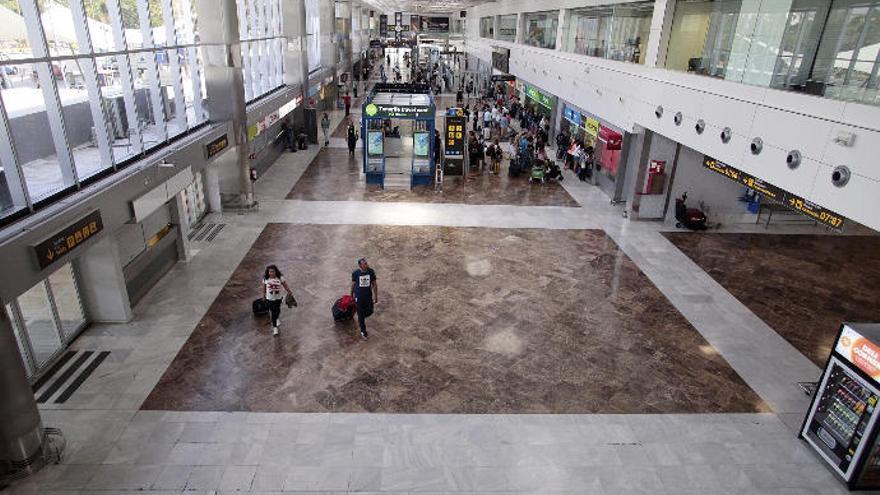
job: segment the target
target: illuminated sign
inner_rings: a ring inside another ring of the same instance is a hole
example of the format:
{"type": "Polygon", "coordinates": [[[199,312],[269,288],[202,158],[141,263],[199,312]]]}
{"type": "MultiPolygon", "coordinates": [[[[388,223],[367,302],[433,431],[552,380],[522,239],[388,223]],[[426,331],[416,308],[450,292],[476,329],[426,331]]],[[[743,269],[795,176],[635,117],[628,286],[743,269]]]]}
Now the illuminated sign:
{"type": "Polygon", "coordinates": [[[803,215],[810,217],[816,221],[825,225],[840,230],[844,225],[844,217],[807,200],[735,168],[725,163],[708,156],[704,156],[704,167],[754,190],[766,198],[782,204],[803,215]]]}
{"type": "Polygon", "coordinates": [[[563,108],[563,117],[574,125],[580,128],[581,122],[581,116],[580,112],[566,105],[563,108]]]}
{"type": "Polygon", "coordinates": [[[584,129],[586,133],[594,137],[598,136],[600,129],[600,124],[598,120],[593,118],[588,118],[584,120],[584,129]]]}
{"type": "Polygon", "coordinates": [[[466,133],[466,118],[462,116],[446,116],[445,140],[446,144],[445,149],[445,156],[453,158],[463,158],[465,145],[466,133]]]}
{"type": "Polygon", "coordinates": [[[290,113],[300,105],[302,101],[302,96],[296,96],[295,98],[281,106],[278,110],[279,118],[283,118],[290,113]]]}
{"type": "Polygon", "coordinates": [[[880,348],[875,344],[845,324],[841,330],[841,335],[835,347],[835,351],[843,357],[855,365],[874,380],[880,380],[880,348]]]}
{"type": "Polygon", "coordinates": [[[552,96],[546,94],[542,92],[533,86],[525,85],[525,92],[526,96],[530,98],[539,104],[549,109],[552,109],[553,103],[552,96]]]}
{"type": "Polygon", "coordinates": [[[383,118],[429,118],[433,116],[433,110],[428,106],[411,106],[389,105],[370,103],[363,109],[368,117],[383,118]]]}
{"type": "Polygon", "coordinates": [[[103,224],[100,211],[96,210],[56,234],[33,247],[41,270],[47,268],[64,255],[72,251],[103,230],[103,224]]]}
{"type": "Polygon", "coordinates": [[[213,140],[205,145],[205,158],[209,159],[215,156],[220,153],[224,150],[229,147],[229,140],[227,134],[223,134],[222,136],[213,140]]]}

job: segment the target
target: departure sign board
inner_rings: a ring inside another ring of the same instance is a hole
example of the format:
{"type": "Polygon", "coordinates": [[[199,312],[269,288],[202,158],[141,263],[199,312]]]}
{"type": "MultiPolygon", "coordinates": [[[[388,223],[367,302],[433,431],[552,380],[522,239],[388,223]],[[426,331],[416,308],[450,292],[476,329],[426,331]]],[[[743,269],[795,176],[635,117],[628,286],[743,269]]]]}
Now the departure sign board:
{"type": "Polygon", "coordinates": [[[103,230],[102,218],[99,210],[96,210],[56,234],[33,247],[41,270],[50,266],[60,258],[77,248],[89,239],[103,230]]]}
{"type": "Polygon", "coordinates": [[[229,142],[227,134],[223,134],[222,136],[215,139],[205,145],[205,158],[209,159],[215,156],[224,150],[229,146],[229,142]]]}
{"type": "Polygon", "coordinates": [[[463,158],[465,145],[467,119],[462,116],[446,116],[446,137],[445,156],[452,158],[463,158]]]}
{"type": "Polygon", "coordinates": [[[844,223],[844,217],[807,200],[744,172],[721,161],[708,156],[704,156],[704,167],[754,190],[766,198],[783,205],[803,215],[810,217],[820,223],[838,230],[842,228],[844,223]]]}

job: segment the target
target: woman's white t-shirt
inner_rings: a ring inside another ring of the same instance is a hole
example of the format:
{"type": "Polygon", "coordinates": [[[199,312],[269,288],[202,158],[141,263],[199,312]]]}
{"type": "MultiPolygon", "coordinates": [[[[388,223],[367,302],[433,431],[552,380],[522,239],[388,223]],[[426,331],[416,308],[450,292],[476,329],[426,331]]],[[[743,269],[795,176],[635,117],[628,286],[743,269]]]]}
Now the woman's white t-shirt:
{"type": "Polygon", "coordinates": [[[279,300],[283,299],[283,285],[285,281],[284,277],[276,278],[272,278],[264,279],[263,282],[265,289],[265,296],[267,300],[279,300]]]}

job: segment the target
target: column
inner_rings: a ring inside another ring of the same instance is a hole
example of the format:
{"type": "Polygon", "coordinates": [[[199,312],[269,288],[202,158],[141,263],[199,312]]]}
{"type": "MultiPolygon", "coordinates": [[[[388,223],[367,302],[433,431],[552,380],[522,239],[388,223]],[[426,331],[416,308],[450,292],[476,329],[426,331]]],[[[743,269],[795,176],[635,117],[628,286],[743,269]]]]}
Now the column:
{"type": "Polygon", "coordinates": [[[568,32],[570,28],[571,9],[560,9],[559,14],[555,49],[561,51],[565,50],[564,44],[568,36],[568,32]]]}
{"type": "Polygon", "coordinates": [[[248,208],[253,205],[253,185],[249,177],[249,170],[245,90],[242,70],[241,47],[239,39],[239,22],[235,0],[196,0],[196,9],[199,21],[199,32],[203,47],[207,111],[211,121],[231,121],[234,147],[234,166],[237,170],[226,171],[237,176],[237,190],[233,190],[235,182],[227,185],[221,192],[229,195],[238,194],[241,207],[248,208]]]}
{"type": "Polygon", "coordinates": [[[126,322],[132,320],[132,312],[121,261],[115,240],[109,235],[93,245],[81,256],[75,260],[80,282],[79,286],[86,312],[91,320],[97,322],[126,322]]]}
{"type": "Polygon", "coordinates": [[[6,311],[0,310],[0,395],[3,399],[0,403],[0,468],[4,473],[9,472],[16,466],[26,465],[29,471],[34,471],[43,466],[39,462],[29,466],[31,461],[39,461],[42,447],[43,433],[40,415],[26,373],[25,365],[19,352],[12,324],[7,315],[6,311]]]}
{"type": "Polygon", "coordinates": [[[516,39],[516,43],[522,44],[525,39],[525,18],[524,14],[520,12],[521,13],[517,13],[517,20],[516,39]]]}
{"type": "Polygon", "coordinates": [[[498,39],[498,35],[500,26],[500,16],[496,15],[492,17],[493,21],[493,26],[492,31],[493,37],[494,39],[498,39]]]}
{"type": "Polygon", "coordinates": [[[649,37],[647,43],[645,57],[645,67],[665,67],[669,36],[671,29],[676,0],[655,0],[649,37]]]}
{"type": "Polygon", "coordinates": [[[173,224],[177,226],[178,232],[177,240],[178,256],[180,261],[188,262],[192,259],[191,242],[188,236],[191,227],[189,221],[186,208],[186,204],[183,190],[176,195],[172,203],[171,214],[171,220],[173,224]]]}

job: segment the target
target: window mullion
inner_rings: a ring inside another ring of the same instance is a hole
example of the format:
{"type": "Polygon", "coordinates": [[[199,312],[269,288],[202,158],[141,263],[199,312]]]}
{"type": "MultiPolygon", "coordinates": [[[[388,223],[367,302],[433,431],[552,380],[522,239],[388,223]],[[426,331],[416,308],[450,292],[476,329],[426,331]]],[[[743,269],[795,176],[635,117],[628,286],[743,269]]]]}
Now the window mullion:
{"type": "Polygon", "coordinates": [[[156,46],[153,37],[149,7],[147,0],[139,0],[136,2],[143,43],[143,48],[148,48],[153,49],[150,55],[146,70],[149,87],[150,101],[155,122],[156,131],[160,139],[164,141],[168,139],[168,132],[166,124],[167,118],[162,98],[162,90],[159,77],[159,71],[156,56],[156,46]]]}
{"type": "MultiPolygon", "coordinates": [[[[143,141],[139,119],[134,97],[134,85],[130,65],[130,60],[127,54],[115,57],[120,76],[123,93],[123,100],[125,105],[129,129],[129,141],[134,154],[142,153],[143,149],[143,141]]],[[[121,20],[121,10],[118,0],[106,0],[106,5],[115,44],[117,50],[127,50],[126,41],[121,20]]]]}
{"type": "MultiPolygon", "coordinates": [[[[100,103],[103,98],[97,83],[97,76],[96,65],[93,58],[89,57],[76,61],[83,66],[81,70],[89,99],[89,106],[93,122],[94,133],[102,163],[105,169],[115,167],[113,157],[108,120],[100,103]]],[[[77,41],[80,47],[80,53],[88,54],[93,51],[91,39],[87,29],[87,23],[82,0],[70,0],[70,9],[77,41]]]]}
{"type": "Polygon", "coordinates": [[[182,76],[180,66],[180,60],[178,50],[176,46],[178,43],[175,25],[171,3],[171,0],[160,0],[162,9],[162,13],[166,31],[166,44],[169,62],[169,69],[173,85],[175,99],[174,104],[176,109],[174,118],[179,130],[185,130],[187,126],[186,122],[185,101],[182,89],[182,76]]]}
{"type": "MultiPolygon", "coordinates": [[[[201,79],[200,66],[198,58],[198,51],[195,45],[190,45],[186,48],[187,58],[187,65],[190,75],[190,81],[193,98],[192,102],[195,119],[194,125],[203,120],[203,113],[201,87],[201,79]]],[[[186,22],[186,24],[193,34],[192,42],[196,44],[200,41],[194,37],[198,33],[197,24],[197,20],[193,14],[193,6],[191,0],[180,0],[186,22]]]]}

